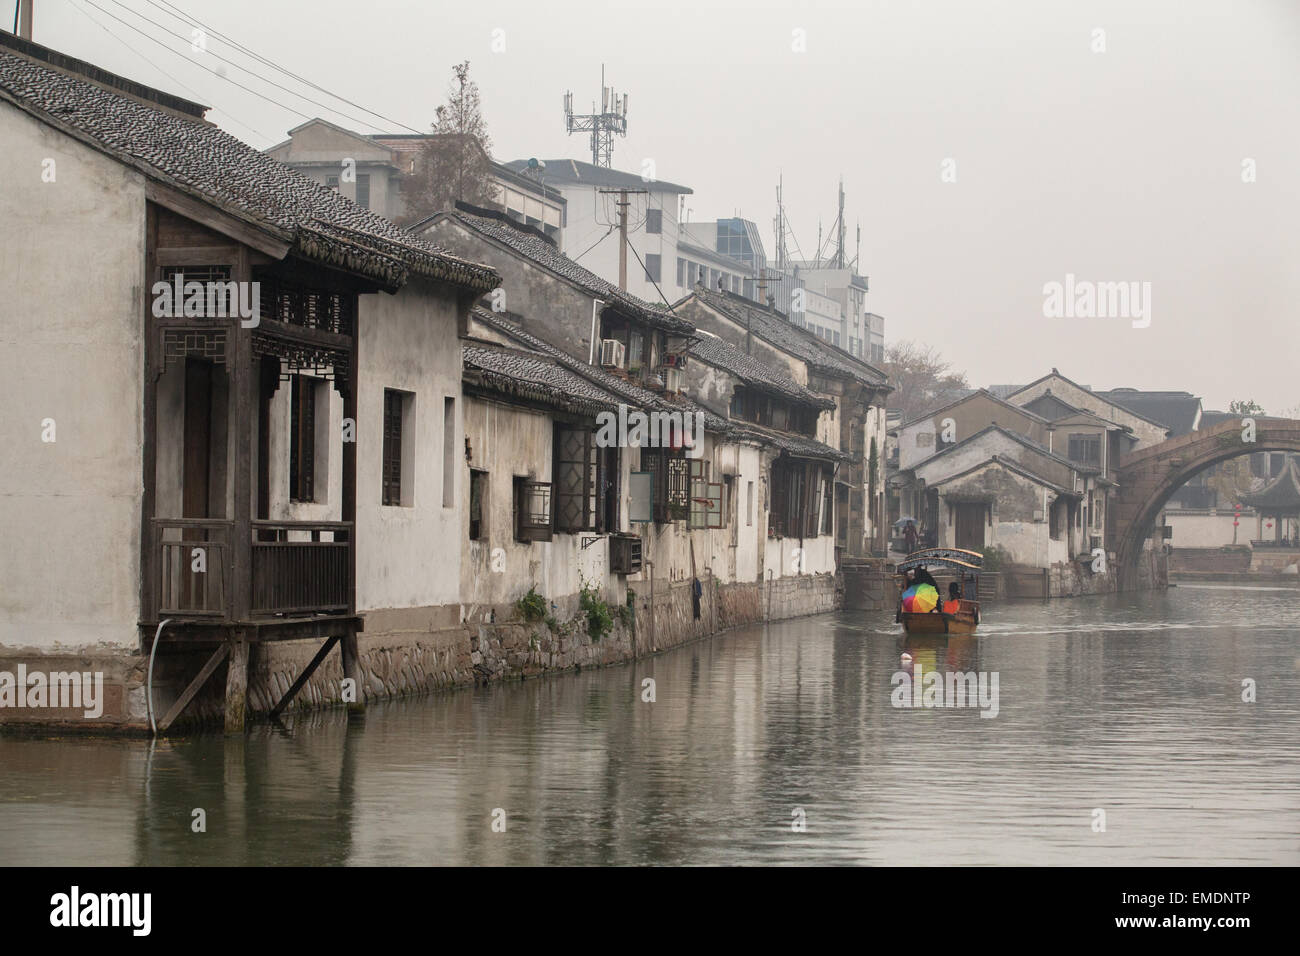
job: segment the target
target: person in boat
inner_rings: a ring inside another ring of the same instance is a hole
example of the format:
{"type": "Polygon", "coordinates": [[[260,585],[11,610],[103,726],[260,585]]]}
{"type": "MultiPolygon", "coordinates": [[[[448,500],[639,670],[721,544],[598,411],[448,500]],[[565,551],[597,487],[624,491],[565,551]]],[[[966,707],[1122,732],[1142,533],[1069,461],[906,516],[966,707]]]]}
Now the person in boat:
{"type": "MultiPolygon", "coordinates": [[[[902,591],[911,587],[923,584],[928,584],[938,592],[938,584],[925,567],[919,567],[905,571],[902,591]]],[[[931,610],[932,613],[940,613],[942,602],[937,602],[931,610]]],[[[896,616],[896,622],[901,621],[901,617],[896,616]]],[[[901,603],[900,601],[899,613],[901,614],[901,603]]]]}
{"type": "Polygon", "coordinates": [[[960,585],[956,582],[950,582],[948,590],[948,600],[942,603],[942,611],[946,614],[955,614],[960,610],[961,596],[961,590],[960,585]]]}

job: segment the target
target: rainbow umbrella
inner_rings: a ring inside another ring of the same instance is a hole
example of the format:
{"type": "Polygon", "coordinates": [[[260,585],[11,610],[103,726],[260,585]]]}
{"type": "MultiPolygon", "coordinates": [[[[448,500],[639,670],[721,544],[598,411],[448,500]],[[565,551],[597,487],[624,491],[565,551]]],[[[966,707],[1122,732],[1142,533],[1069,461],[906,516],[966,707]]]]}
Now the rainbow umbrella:
{"type": "Polygon", "coordinates": [[[913,585],[903,592],[902,598],[903,610],[907,613],[928,613],[938,604],[939,596],[936,588],[926,582],[918,585],[913,585]]]}

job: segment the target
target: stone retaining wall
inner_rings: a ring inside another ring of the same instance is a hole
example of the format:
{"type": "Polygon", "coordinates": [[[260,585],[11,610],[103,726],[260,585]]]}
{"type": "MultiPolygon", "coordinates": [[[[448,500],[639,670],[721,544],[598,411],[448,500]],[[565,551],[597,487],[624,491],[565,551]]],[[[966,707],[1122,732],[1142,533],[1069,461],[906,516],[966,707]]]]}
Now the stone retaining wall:
{"type": "MultiPolygon", "coordinates": [[[[614,664],[688,643],[738,625],[832,611],[839,605],[835,576],[828,574],[782,579],[770,585],[746,584],[719,585],[705,572],[696,618],[692,582],[656,583],[652,609],[648,581],[632,588],[633,606],[623,609],[611,604],[612,631],[593,638],[576,596],[551,605],[550,622],[526,622],[498,608],[475,613],[476,621],[452,622],[446,608],[366,612],[366,630],[358,634],[361,700],[373,701],[492,681],[519,680],[548,673],[614,664]]],[[[16,671],[18,662],[45,670],[105,670],[105,714],[91,722],[78,713],[6,709],[0,712],[0,728],[22,723],[33,727],[147,733],[149,726],[145,702],[146,655],[83,656],[68,660],[34,655],[0,658],[0,670],[16,671]]],[[[250,645],[247,712],[253,717],[267,714],[317,652],[321,642],[302,640],[250,645]]],[[[161,645],[154,677],[154,715],[164,714],[212,652],[161,645]]],[[[343,703],[341,655],[333,649],[287,708],[297,713],[343,703]]],[[[224,709],[225,665],[221,665],[172,730],[178,732],[221,723],[224,709]]]]}

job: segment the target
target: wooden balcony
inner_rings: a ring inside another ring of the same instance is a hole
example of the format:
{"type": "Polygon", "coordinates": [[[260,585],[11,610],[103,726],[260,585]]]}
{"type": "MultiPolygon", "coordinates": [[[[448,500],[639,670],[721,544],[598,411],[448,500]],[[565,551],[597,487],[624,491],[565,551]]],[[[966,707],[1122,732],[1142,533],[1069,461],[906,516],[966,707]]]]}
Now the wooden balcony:
{"type": "MultiPolygon", "coordinates": [[[[351,604],[353,527],[351,522],[255,521],[251,523],[250,613],[253,619],[294,618],[349,613],[351,604]]],[[[244,582],[237,580],[233,546],[234,522],[221,519],[154,519],[154,544],[158,573],[155,589],[154,621],[165,618],[222,623],[234,620],[235,588],[244,582]]]]}

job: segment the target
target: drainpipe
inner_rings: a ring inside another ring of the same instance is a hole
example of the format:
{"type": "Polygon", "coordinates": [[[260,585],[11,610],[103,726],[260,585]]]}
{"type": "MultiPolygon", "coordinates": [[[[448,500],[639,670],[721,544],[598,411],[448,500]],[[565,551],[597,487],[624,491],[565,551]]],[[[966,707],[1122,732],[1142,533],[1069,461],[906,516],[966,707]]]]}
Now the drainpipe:
{"type": "Polygon", "coordinates": [[[152,677],[154,666],[154,659],[163,628],[169,623],[171,619],[165,619],[159,623],[151,649],[147,677],[147,708],[152,734],[156,738],[157,730],[153,710],[152,677]]]}
{"type": "Polygon", "coordinates": [[[595,366],[595,362],[597,334],[597,324],[598,308],[603,304],[603,300],[594,299],[592,309],[589,364],[595,366]]]}
{"type": "Polygon", "coordinates": [[[655,609],[654,600],[654,562],[649,560],[643,561],[650,568],[650,605],[649,610],[650,650],[653,652],[656,646],[655,609]]]}

